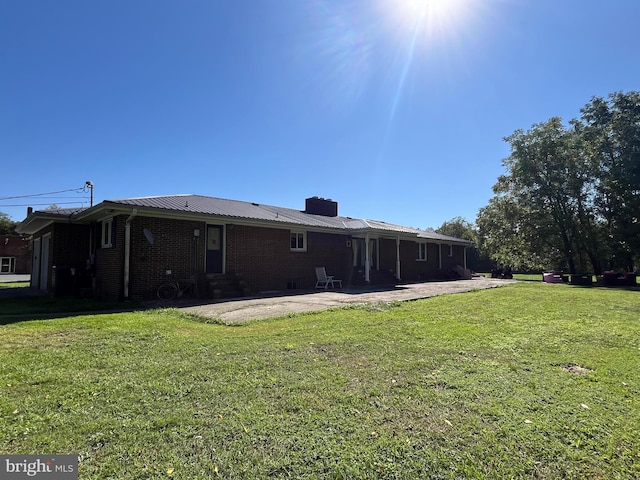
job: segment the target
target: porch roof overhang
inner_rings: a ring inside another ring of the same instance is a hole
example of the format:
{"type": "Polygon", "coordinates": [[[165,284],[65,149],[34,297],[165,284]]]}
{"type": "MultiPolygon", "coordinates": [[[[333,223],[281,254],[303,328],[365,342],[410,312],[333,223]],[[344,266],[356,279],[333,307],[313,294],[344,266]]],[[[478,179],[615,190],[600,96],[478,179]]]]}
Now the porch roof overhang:
{"type": "Polygon", "coordinates": [[[54,223],[75,223],[77,214],[84,209],[52,209],[46,210],[36,211],[29,213],[25,219],[16,226],[16,232],[22,234],[32,235],[54,223]]]}
{"type": "Polygon", "coordinates": [[[398,239],[409,241],[434,243],[439,244],[450,244],[468,247],[473,244],[471,241],[439,234],[430,230],[423,230],[391,224],[382,221],[366,220],[367,228],[358,229],[352,232],[353,235],[368,235],[380,238],[398,239]]]}

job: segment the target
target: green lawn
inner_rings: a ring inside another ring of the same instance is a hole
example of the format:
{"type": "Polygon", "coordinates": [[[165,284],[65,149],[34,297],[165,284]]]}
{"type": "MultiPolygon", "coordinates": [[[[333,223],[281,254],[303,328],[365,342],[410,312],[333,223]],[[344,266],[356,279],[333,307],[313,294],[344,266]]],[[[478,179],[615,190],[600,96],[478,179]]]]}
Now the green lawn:
{"type": "Polygon", "coordinates": [[[590,288],[523,282],[499,288],[399,304],[349,308],[229,327],[205,322],[170,310],[83,316],[0,325],[0,451],[5,454],[79,453],[81,479],[336,478],[442,478],[512,478],[627,479],[640,477],[640,303],[639,290],[590,288]]]}
{"type": "Polygon", "coordinates": [[[514,279],[524,281],[542,281],[542,273],[536,273],[532,274],[530,273],[528,274],[516,273],[512,275],[514,279]]]}

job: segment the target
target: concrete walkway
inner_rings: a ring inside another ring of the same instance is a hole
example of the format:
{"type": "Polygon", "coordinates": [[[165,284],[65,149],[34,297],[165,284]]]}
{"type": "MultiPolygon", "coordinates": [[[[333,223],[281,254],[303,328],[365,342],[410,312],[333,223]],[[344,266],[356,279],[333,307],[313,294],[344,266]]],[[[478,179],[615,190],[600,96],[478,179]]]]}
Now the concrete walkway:
{"type": "Polygon", "coordinates": [[[472,290],[494,288],[515,282],[515,280],[496,279],[481,277],[475,277],[470,280],[419,283],[402,285],[385,289],[366,288],[331,291],[318,290],[302,292],[298,294],[275,293],[255,298],[232,299],[194,306],[177,307],[184,311],[220,320],[226,323],[239,323],[250,320],[285,316],[292,313],[319,311],[352,304],[385,303],[422,299],[440,295],[467,292],[472,290]]]}
{"type": "Polygon", "coordinates": [[[29,274],[0,274],[0,283],[21,282],[26,282],[30,281],[31,275],[29,274]]]}

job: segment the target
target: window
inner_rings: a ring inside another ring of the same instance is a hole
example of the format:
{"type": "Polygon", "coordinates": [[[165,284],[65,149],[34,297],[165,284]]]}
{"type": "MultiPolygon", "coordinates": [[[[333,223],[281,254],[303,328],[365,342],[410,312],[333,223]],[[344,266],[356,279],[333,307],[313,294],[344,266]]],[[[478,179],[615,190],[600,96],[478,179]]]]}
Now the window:
{"type": "Polygon", "coordinates": [[[113,228],[113,219],[109,219],[102,222],[102,231],[101,244],[102,248],[112,248],[113,228]]]}
{"type": "Polygon", "coordinates": [[[306,232],[290,232],[290,251],[297,251],[301,252],[306,251],[306,232]]]}
{"type": "Polygon", "coordinates": [[[453,256],[453,245],[451,244],[449,244],[449,251],[448,256],[451,257],[453,256]]]}
{"type": "Polygon", "coordinates": [[[15,273],[15,257],[1,257],[0,260],[0,273],[15,273]]]}
{"type": "Polygon", "coordinates": [[[418,246],[417,259],[419,261],[426,261],[427,259],[427,243],[423,242],[419,243],[418,242],[418,246]]]}

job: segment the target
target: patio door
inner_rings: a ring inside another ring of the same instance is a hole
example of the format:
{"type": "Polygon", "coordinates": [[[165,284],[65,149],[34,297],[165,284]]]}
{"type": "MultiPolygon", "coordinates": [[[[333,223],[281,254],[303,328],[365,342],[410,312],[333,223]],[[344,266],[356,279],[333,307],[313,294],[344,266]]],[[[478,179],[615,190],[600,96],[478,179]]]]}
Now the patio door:
{"type": "Polygon", "coordinates": [[[378,239],[369,239],[368,250],[367,249],[366,239],[362,238],[352,238],[353,260],[353,267],[365,267],[367,252],[369,257],[368,259],[370,268],[374,269],[378,269],[378,239]]]}
{"type": "Polygon", "coordinates": [[[224,227],[221,225],[207,225],[207,240],[206,263],[206,273],[211,274],[223,273],[224,244],[223,240],[224,227]]]}
{"type": "Polygon", "coordinates": [[[365,239],[359,238],[352,238],[353,262],[353,267],[364,267],[365,263],[365,239]]]}

